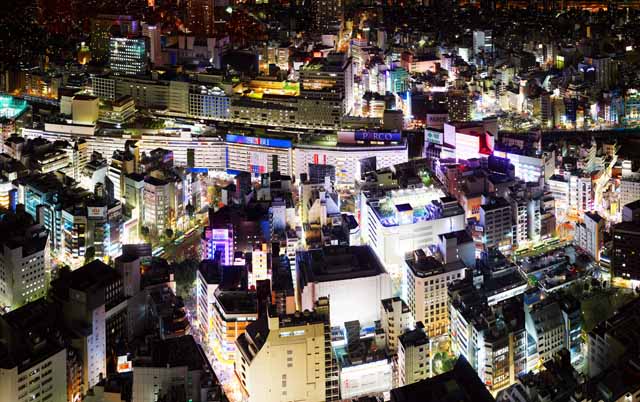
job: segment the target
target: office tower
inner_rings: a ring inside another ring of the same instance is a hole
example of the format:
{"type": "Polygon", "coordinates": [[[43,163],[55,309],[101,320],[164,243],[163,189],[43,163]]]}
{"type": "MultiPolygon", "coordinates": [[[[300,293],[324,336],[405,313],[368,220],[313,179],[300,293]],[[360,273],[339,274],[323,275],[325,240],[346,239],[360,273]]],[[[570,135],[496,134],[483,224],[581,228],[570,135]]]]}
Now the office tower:
{"type": "Polygon", "coordinates": [[[152,400],[180,400],[196,402],[206,402],[218,399],[221,393],[220,385],[203,349],[190,334],[185,336],[153,342],[150,346],[149,353],[134,361],[133,368],[132,402],[146,402],[152,400]]]}
{"type": "Polygon", "coordinates": [[[414,320],[409,307],[403,300],[398,297],[389,298],[381,300],[381,326],[385,333],[387,347],[391,353],[396,353],[398,349],[398,337],[413,327],[414,320]]]}
{"type": "Polygon", "coordinates": [[[452,263],[443,264],[432,256],[427,256],[423,250],[416,250],[411,258],[405,261],[404,274],[402,280],[402,291],[413,314],[414,319],[423,323],[430,338],[446,334],[449,328],[448,299],[447,286],[453,282],[465,278],[466,266],[459,260],[452,263]]]}
{"type": "Polygon", "coordinates": [[[342,0],[312,0],[311,4],[312,26],[313,31],[320,34],[338,33],[344,20],[344,5],[342,0]]]}
{"type": "Polygon", "coordinates": [[[507,255],[511,253],[513,245],[513,226],[511,205],[502,197],[492,197],[480,207],[480,218],[479,225],[483,228],[482,241],[482,248],[486,251],[493,247],[497,247],[502,252],[507,255]]]}
{"type": "MultiPolygon", "coordinates": [[[[527,372],[527,358],[526,347],[527,337],[521,297],[513,297],[491,305],[487,296],[493,292],[486,292],[496,283],[488,278],[482,287],[476,288],[471,280],[456,284],[449,288],[449,308],[451,323],[451,347],[454,353],[463,356],[476,371],[479,377],[489,390],[493,392],[514,383],[518,377],[527,372]]],[[[500,281],[508,282],[505,276],[501,274],[500,281]]]]}
{"type": "Polygon", "coordinates": [[[586,212],[584,215],[584,222],[576,224],[574,243],[579,247],[585,251],[597,262],[600,260],[600,252],[602,248],[604,240],[605,220],[596,212],[586,212]]]}
{"type": "Polygon", "coordinates": [[[613,226],[612,234],[613,236],[613,245],[611,253],[611,264],[614,277],[636,281],[640,279],[640,250],[640,226],[637,222],[622,222],[613,226]]]}
{"type": "Polygon", "coordinates": [[[198,37],[213,37],[215,30],[214,7],[216,3],[212,0],[187,0],[186,4],[187,6],[187,27],[191,33],[198,37]]]}
{"type": "Polygon", "coordinates": [[[418,321],[415,329],[406,332],[399,337],[398,342],[398,382],[399,386],[411,384],[431,377],[432,372],[431,367],[431,342],[422,323],[418,321]]]}
{"type": "Polygon", "coordinates": [[[493,52],[493,45],[492,30],[477,30],[473,32],[473,54],[475,58],[483,54],[485,58],[492,56],[493,52]]]}
{"type": "Polygon", "coordinates": [[[0,222],[0,306],[5,308],[14,309],[30,301],[43,297],[46,293],[46,277],[50,269],[50,254],[48,244],[48,231],[40,225],[34,224],[32,218],[26,214],[22,215],[6,214],[0,222]]]}
{"type": "Polygon", "coordinates": [[[205,259],[201,261],[197,274],[196,281],[196,313],[201,330],[204,335],[205,342],[208,343],[214,332],[214,318],[215,292],[218,288],[221,282],[222,277],[219,262],[205,259]]]}
{"type": "Polygon", "coordinates": [[[109,66],[114,74],[119,75],[142,75],[148,72],[149,66],[149,41],[147,37],[128,38],[130,37],[122,38],[119,37],[115,38],[110,38],[109,49],[109,66]]]}
{"type": "Polygon", "coordinates": [[[446,102],[448,114],[448,120],[453,122],[462,121],[462,122],[471,120],[471,113],[472,103],[468,91],[465,89],[448,89],[446,96],[446,102]]]}
{"type": "Polygon", "coordinates": [[[568,348],[568,340],[566,336],[564,318],[562,311],[558,302],[553,300],[543,301],[530,306],[525,305],[525,326],[528,338],[527,345],[527,364],[530,368],[539,362],[543,363],[551,359],[563,348],[568,348]]]}
{"type": "Polygon", "coordinates": [[[143,225],[147,227],[151,233],[157,236],[162,236],[167,228],[171,228],[171,185],[168,181],[151,176],[147,176],[145,182],[143,195],[144,203],[144,214],[143,225]]]}
{"type": "Polygon", "coordinates": [[[391,282],[390,277],[369,246],[326,246],[322,248],[297,252],[297,273],[298,289],[301,308],[311,310],[320,297],[331,297],[331,326],[340,326],[345,322],[357,320],[369,325],[380,318],[379,300],[391,297],[391,282]]]}
{"type": "Polygon", "coordinates": [[[298,112],[301,118],[311,119],[313,114],[323,113],[339,118],[343,115],[351,114],[354,104],[354,76],[351,58],[346,53],[332,52],[325,58],[315,58],[300,68],[300,100],[305,104],[300,106],[298,112]],[[325,110],[318,110],[318,100],[337,102],[340,107],[339,111],[332,108],[325,110]],[[341,113],[338,117],[335,113],[341,113]]]}
{"type": "Polygon", "coordinates": [[[445,401],[452,398],[458,402],[494,402],[495,400],[482,382],[478,377],[474,370],[464,357],[459,357],[452,370],[434,377],[391,390],[391,402],[412,402],[416,401],[425,402],[438,402],[445,401]]]}
{"type": "Polygon", "coordinates": [[[157,25],[150,25],[146,23],[142,23],[142,35],[149,38],[149,50],[150,60],[153,65],[161,65],[162,63],[161,31],[157,25]]]}
{"type": "Polygon", "coordinates": [[[627,204],[622,208],[622,222],[640,222],[640,200],[635,201],[627,204]]]}
{"type": "Polygon", "coordinates": [[[618,309],[614,316],[599,323],[592,331],[588,333],[587,350],[587,364],[588,374],[590,378],[595,377],[602,373],[607,371],[625,357],[637,356],[638,351],[640,350],[637,335],[640,330],[640,320],[638,316],[638,312],[640,307],[640,299],[636,299],[618,309]]]}
{"type": "Polygon", "coordinates": [[[57,312],[56,307],[42,298],[8,313],[0,316],[0,396],[3,401],[29,402],[67,402],[67,348],[61,336],[60,325],[61,318],[57,312]]]}
{"type": "Polygon", "coordinates": [[[250,402],[301,401],[313,402],[337,400],[337,374],[331,344],[331,335],[328,310],[329,299],[321,298],[314,311],[297,312],[290,315],[276,316],[266,314],[248,326],[246,332],[236,340],[238,352],[236,357],[235,368],[244,395],[250,402]]]}
{"type": "Polygon", "coordinates": [[[73,334],[72,344],[77,349],[82,360],[82,382],[85,390],[95,386],[107,373],[107,363],[108,351],[112,351],[117,342],[122,341],[127,338],[127,306],[122,278],[116,270],[98,260],[94,260],[80,268],[59,277],[51,283],[51,297],[62,309],[65,324],[73,334]]]}
{"type": "Polygon", "coordinates": [[[636,172],[628,172],[623,168],[622,176],[620,179],[620,208],[623,208],[625,205],[640,199],[640,173],[636,172]]]}
{"type": "Polygon", "coordinates": [[[618,66],[617,61],[608,56],[597,56],[593,57],[585,57],[584,62],[595,69],[595,80],[597,85],[601,88],[606,90],[616,84],[618,73],[618,66]]]}
{"type": "Polygon", "coordinates": [[[233,361],[236,355],[236,339],[244,333],[249,325],[258,318],[258,303],[256,291],[238,290],[225,290],[219,287],[214,293],[214,302],[213,315],[214,331],[209,337],[211,342],[219,346],[221,355],[223,359],[233,361]]]}

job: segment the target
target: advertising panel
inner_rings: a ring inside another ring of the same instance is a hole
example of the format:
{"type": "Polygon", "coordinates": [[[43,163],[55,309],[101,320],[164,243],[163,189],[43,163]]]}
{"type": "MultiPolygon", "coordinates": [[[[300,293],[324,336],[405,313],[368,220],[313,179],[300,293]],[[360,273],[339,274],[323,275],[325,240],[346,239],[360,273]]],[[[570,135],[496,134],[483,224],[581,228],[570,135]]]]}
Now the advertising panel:
{"type": "Polygon", "coordinates": [[[382,360],[355,366],[346,367],[341,370],[340,377],[340,388],[342,399],[348,399],[363,395],[389,391],[392,387],[392,371],[391,366],[386,360],[382,360]]]}

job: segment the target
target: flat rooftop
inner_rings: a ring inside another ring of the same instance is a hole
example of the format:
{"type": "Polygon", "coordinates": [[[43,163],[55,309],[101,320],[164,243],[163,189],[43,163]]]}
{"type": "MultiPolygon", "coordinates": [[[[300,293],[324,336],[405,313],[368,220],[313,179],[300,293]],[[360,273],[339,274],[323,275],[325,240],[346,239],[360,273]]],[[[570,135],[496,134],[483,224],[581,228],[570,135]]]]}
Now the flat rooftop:
{"type": "Polygon", "coordinates": [[[448,264],[444,264],[432,256],[428,256],[417,259],[413,258],[404,261],[412,272],[414,276],[422,278],[457,270],[464,269],[466,265],[461,261],[456,261],[448,264]]]}
{"type": "Polygon", "coordinates": [[[307,251],[302,251],[297,253],[299,282],[303,286],[311,282],[326,282],[353,279],[380,275],[386,273],[385,269],[372,250],[369,246],[330,246],[307,251]]]}

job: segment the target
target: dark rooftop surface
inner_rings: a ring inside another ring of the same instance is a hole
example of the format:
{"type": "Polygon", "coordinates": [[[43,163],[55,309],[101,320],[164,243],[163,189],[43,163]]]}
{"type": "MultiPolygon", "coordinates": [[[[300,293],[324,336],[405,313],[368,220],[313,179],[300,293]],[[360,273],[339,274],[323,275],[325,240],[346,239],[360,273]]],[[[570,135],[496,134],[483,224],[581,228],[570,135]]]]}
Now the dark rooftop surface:
{"type": "Polygon", "coordinates": [[[448,372],[429,379],[424,380],[405,386],[391,390],[391,402],[494,402],[495,400],[478,377],[475,371],[463,357],[459,357],[452,370],[448,372]]]}
{"type": "Polygon", "coordinates": [[[299,283],[303,286],[311,282],[323,282],[344,280],[351,279],[374,276],[386,273],[384,268],[369,246],[330,246],[320,249],[316,249],[297,253],[299,279],[299,283]]]}

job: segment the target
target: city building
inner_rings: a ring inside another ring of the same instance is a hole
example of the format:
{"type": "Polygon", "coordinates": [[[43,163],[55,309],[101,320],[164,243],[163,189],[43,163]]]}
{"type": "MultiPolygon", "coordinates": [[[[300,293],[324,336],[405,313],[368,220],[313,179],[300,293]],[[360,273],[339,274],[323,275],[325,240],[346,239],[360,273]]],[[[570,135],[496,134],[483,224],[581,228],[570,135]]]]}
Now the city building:
{"type": "Polygon", "coordinates": [[[197,402],[220,401],[222,396],[222,391],[217,378],[202,347],[198,344],[192,336],[187,336],[157,341],[151,344],[148,355],[139,356],[133,362],[132,372],[133,380],[132,401],[141,402],[157,399],[169,398],[197,402]]]}
{"type": "Polygon", "coordinates": [[[299,306],[304,310],[311,310],[320,297],[330,297],[332,306],[330,321],[332,326],[340,326],[349,321],[359,320],[364,323],[370,324],[380,319],[380,311],[379,306],[380,300],[389,298],[391,294],[391,281],[389,275],[369,246],[326,246],[319,249],[304,251],[298,251],[296,258],[296,271],[297,287],[299,295],[299,306]]]}
{"type": "Polygon", "coordinates": [[[562,311],[558,302],[551,300],[539,302],[530,306],[526,304],[524,308],[525,314],[525,326],[527,334],[527,364],[529,368],[537,366],[552,359],[560,350],[568,348],[568,339],[566,335],[564,317],[562,311]]]}
{"type": "Polygon", "coordinates": [[[4,309],[14,309],[46,295],[47,277],[50,273],[50,264],[51,258],[48,240],[49,232],[42,226],[34,223],[30,216],[26,214],[10,214],[5,215],[0,222],[0,306],[4,309]]]}
{"type": "MultiPolygon", "coordinates": [[[[57,402],[67,402],[67,345],[62,335],[61,318],[55,306],[40,298],[0,317],[0,394],[3,400],[20,402],[33,401],[42,402],[46,401],[57,402]]],[[[73,397],[79,398],[80,394],[73,397]]]]}
{"type": "Polygon", "coordinates": [[[397,353],[398,349],[398,337],[407,331],[413,328],[414,324],[413,316],[409,307],[401,298],[397,297],[381,300],[381,308],[380,321],[385,334],[387,347],[391,353],[397,353]]]}
{"type": "Polygon", "coordinates": [[[464,357],[459,357],[451,371],[437,376],[391,390],[391,402],[414,402],[419,400],[423,402],[433,402],[444,401],[454,398],[454,400],[461,402],[494,402],[495,400],[478,377],[474,370],[464,357]]]}
{"type": "Polygon", "coordinates": [[[438,235],[464,230],[466,225],[464,210],[460,206],[456,199],[445,196],[444,192],[436,186],[424,187],[420,186],[415,188],[403,188],[386,191],[363,191],[361,195],[361,223],[363,238],[376,253],[385,266],[389,268],[392,274],[399,277],[405,256],[415,250],[425,248],[439,242],[438,235]]]}
{"type": "Polygon", "coordinates": [[[214,293],[213,316],[213,332],[209,334],[212,343],[218,347],[222,358],[228,361],[233,361],[236,355],[236,339],[243,334],[248,326],[258,318],[258,308],[257,295],[255,291],[233,290],[225,290],[218,288],[214,293]]]}
{"type": "Polygon", "coordinates": [[[613,240],[611,255],[611,265],[614,276],[624,279],[634,281],[640,281],[640,261],[637,257],[640,252],[640,232],[637,222],[622,222],[613,226],[612,232],[613,240]]]}
{"type": "MultiPolygon", "coordinates": [[[[343,116],[351,113],[354,106],[354,78],[352,60],[344,53],[335,52],[328,54],[326,58],[315,58],[300,68],[300,97],[311,102],[304,101],[300,108],[314,108],[318,114],[317,105],[315,101],[319,99],[330,99],[339,103],[339,109],[329,112],[339,122],[343,116]]],[[[341,14],[329,10],[333,7],[342,7],[342,0],[314,0],[313,4],[322,7],[324,23],[341,14]]]]}
{"type": "Polygon", "coordinates": [[[454,353],[463,356],[476,371],[478,376],[490,391],[495,392],[514,383],[518,377],[527,372],[527,355],[526,350],[527,338],[521,297],[513,297],[493,305],[488,304],[487,291],[483,288],[476,289],[470,280],[449,287],[449,310],[451,322],[451,346],[454,353]]]}
{"type": "Polygon", "coordinates": [[[589,377],[592,378],[608,370],[626,357],[634,356],[638,353],[639,347],[637,334],[640,330],[640,319],[638,315],[638,309],[640,302],[636,299],[621,307],[612,317],[601,322],[587,335],[587,342],[586,346],[587,354],[587,368],[589,377]]]}
{"type": "Polygon", "coordinates": [[[109,44],[109,66],[114,74],[119,75],[143,75],[148,71],[149,65],[149,39],[146,37],[111,37],[109,44]]]}
{"type": "Polygon", "coordinates": [[[448,297],[447,286],[455,281],[464,279],[466,270],[465,264],[458,260],[451,263],[443,264],[432,256],[428,256],[423,249],[415,251],[410,259],[405,260],[404,274],[402,278],[402,291],[406,296],[407,303],[413,314],[414,319],[423,323],[429,337],[434,338],[444,335],[448,332],[450,323],[448,309],[448,297]]]}
{"type": "Polygon", "coordinates": [[[600,260],[600,254],[604,241],[605,220],[596,211],[595,213],[587,212],[584,215],[584,222],[576,224],[574,241],[578,247],[584,250],[597,262],[600,260]]]}
{"type": "Polygon", "coordinates": [[[126,325],[127,319],[127,305],[122,278],[116,270],[98,260],[94,260],[80,268],[59,277],[51,283],[51,294],[53,299],[61,308],[65,324],[72,333],[72,343],[77,350],[82,361],[82,385],[87,390],[96,385],[107,373],[107,350],[111,351],[114,345],[128,337],[126,325]]]}
{"type": "Polygon", "coordinates": [[[338,376],[331,346],[331,332],[329,322],[329,299],[319,298],[315,310],[295,313],[290,315],[274,316],[266,314],[248,326],[245,333],[239,337],[236,342],[238,351],[235,362],[235,371],[241,386],[242,392],[249,401],[286,401],[290,400],[305,401],[334,401],[339,399],[338,388],[338,376]]]}
{"type": "Polygon", "coordinates": [[[480,208],[480,217],[479,224],[482,228],[482,246],[485,251],[495,247],[505,254],[510,254],[514,245],[513,236],[514,229],[511,206],[503,197],[495,198],[491,197],[480,208]]]}
{"type": "Polygon", "coordinates": [[[415,329],[406,332],[399,336],[398,341],[398,385],[402,386],[414,383],[431,377],[432,373],[432,369],[431,365],[432,357],[431,343],[429,338],[422,323],[418,321],[415,329]]]}
{"type": "Polygon", "coordinates": [[[312,28],[315,32],[323,34],[326,33],[338,33],[343,22],[344,14],[344,3],[340,0],[315,0],[311,2],[312,28]]]}

